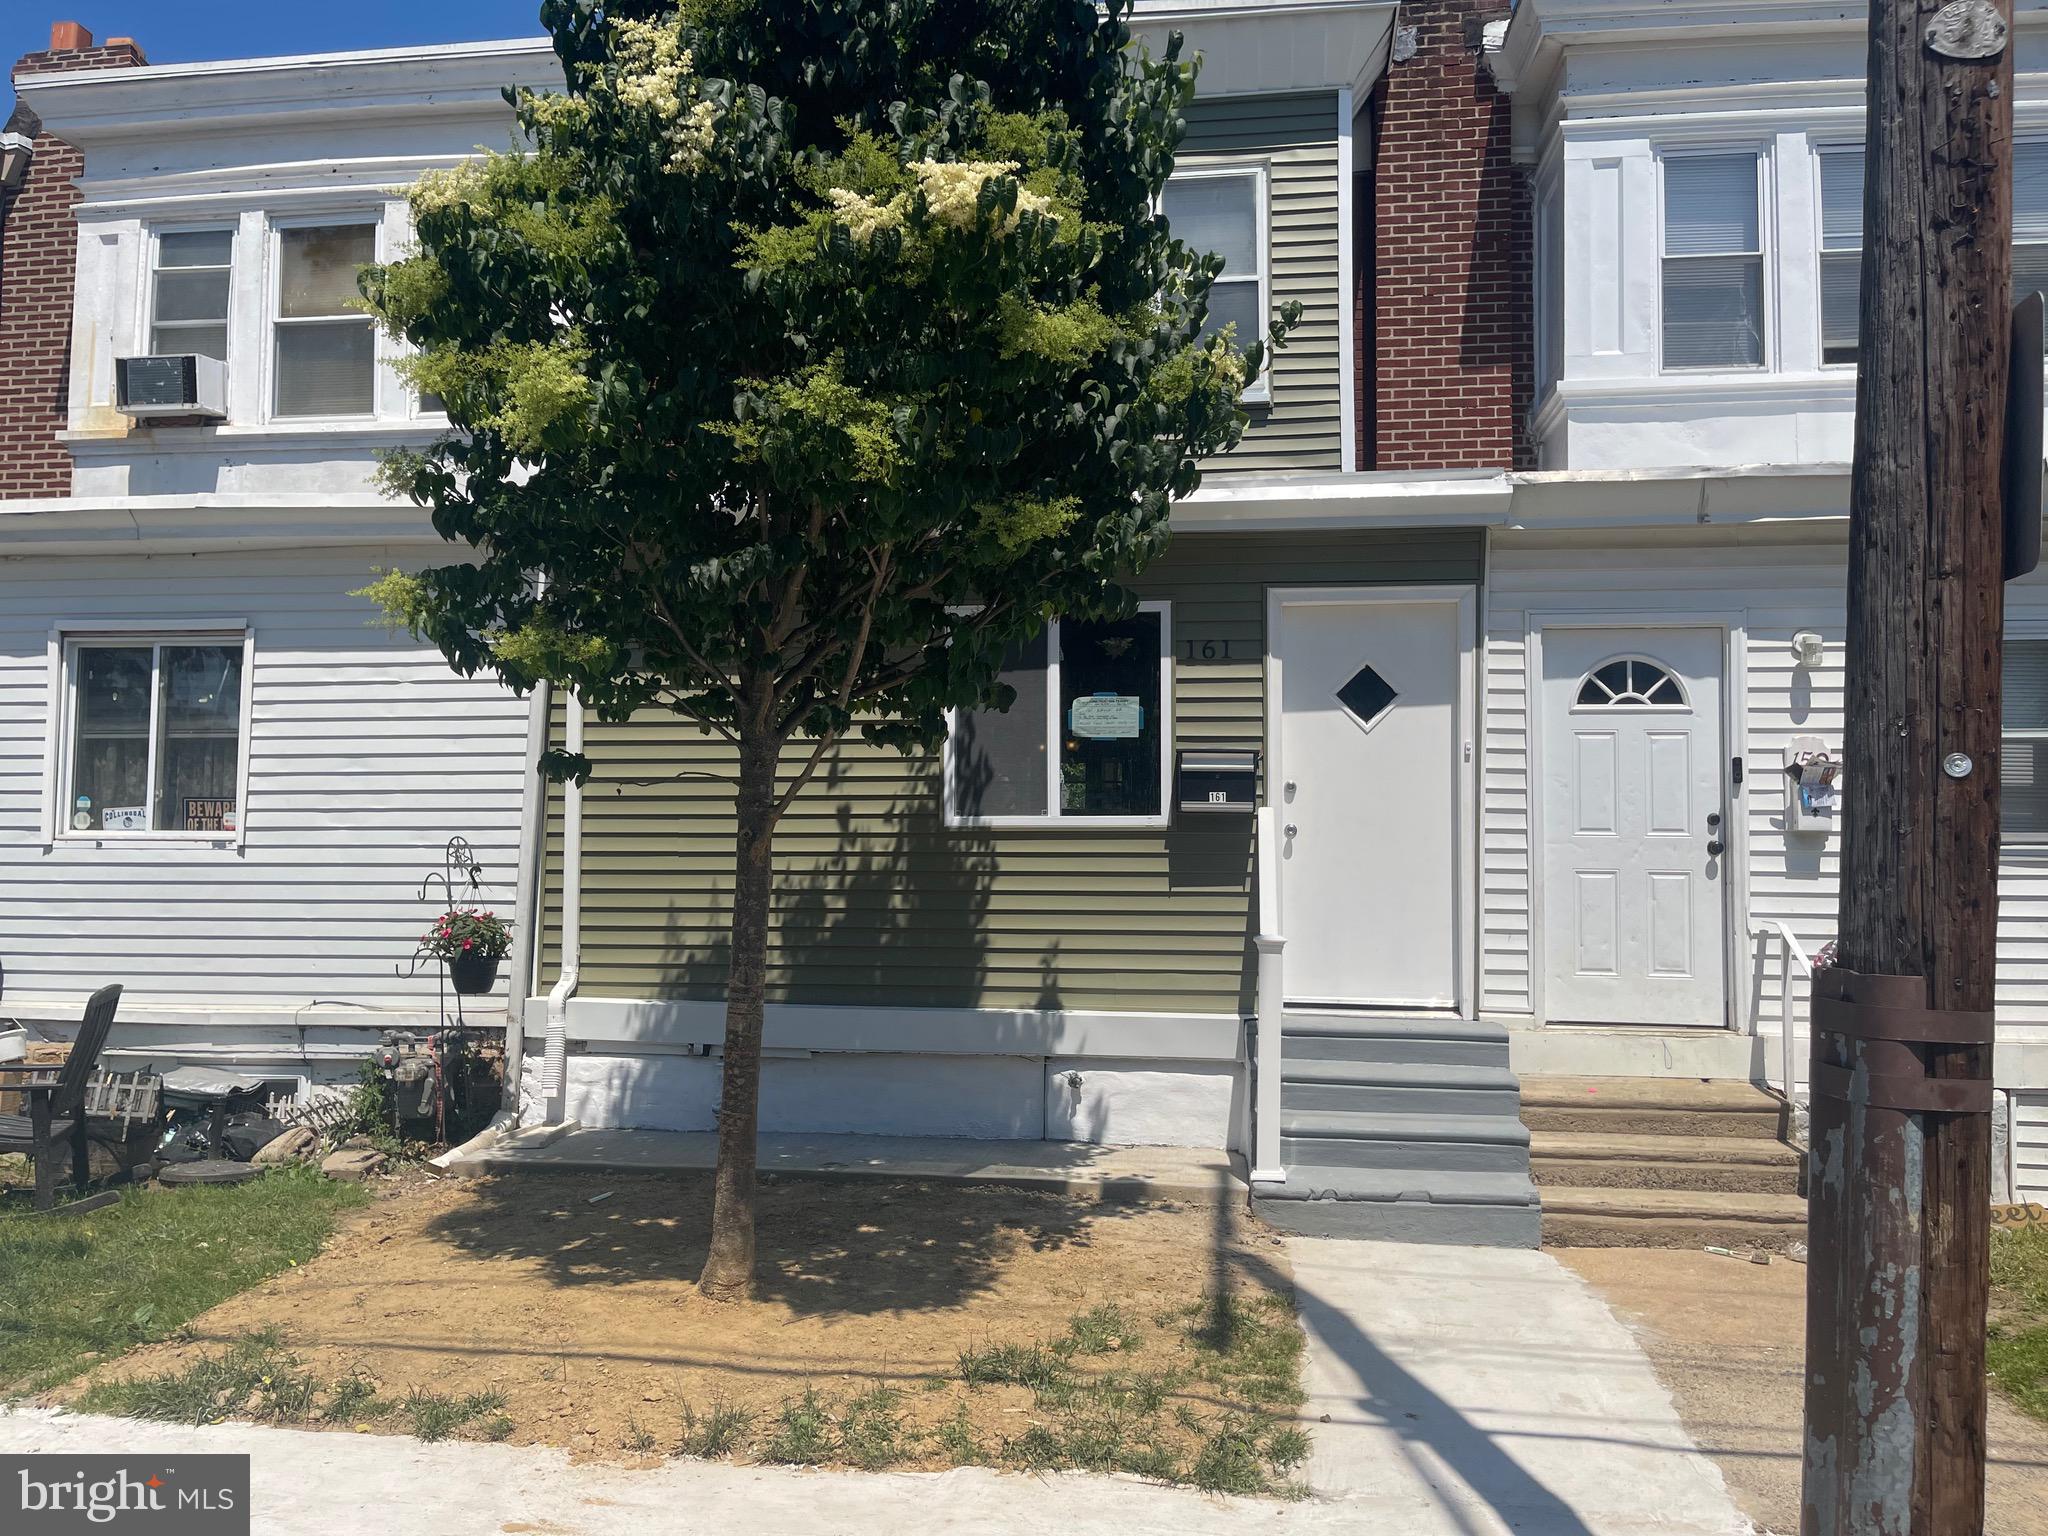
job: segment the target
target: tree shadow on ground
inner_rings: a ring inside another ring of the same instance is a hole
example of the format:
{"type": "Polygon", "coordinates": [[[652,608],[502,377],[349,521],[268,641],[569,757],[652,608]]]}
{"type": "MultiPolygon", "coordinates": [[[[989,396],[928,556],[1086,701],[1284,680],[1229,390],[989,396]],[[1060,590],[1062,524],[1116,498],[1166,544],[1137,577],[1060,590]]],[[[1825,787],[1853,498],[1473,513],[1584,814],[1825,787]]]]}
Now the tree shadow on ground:
{"type": "MultiPolygon", "coordinates": [[[[954,1306],[995,1288],[1012,1253],[1088,1246],[1097,1230],[1150,1207],[1025,1191],[915,1183],[766,1178],[758,1185],[756,1298],[805,1314],[864,1315],[954,1306]]],[[[429,1222],[427,1232],[480,1260],[535,1260],[560,1285],[694,1282],[704,1264],[711,1221],[711,1174],[649,1176],[579,1175],[522,1174],[479,1181],[470,1200],[429,1222]]]]}

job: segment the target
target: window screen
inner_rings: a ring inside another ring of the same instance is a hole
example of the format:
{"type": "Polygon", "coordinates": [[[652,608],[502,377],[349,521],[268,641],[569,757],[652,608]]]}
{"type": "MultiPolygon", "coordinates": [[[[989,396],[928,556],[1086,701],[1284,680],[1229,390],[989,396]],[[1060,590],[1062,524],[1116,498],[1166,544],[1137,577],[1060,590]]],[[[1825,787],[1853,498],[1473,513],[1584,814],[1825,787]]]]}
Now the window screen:
{"type": "Polygon", "coordinates": [[[1865,156],[1861,149],[1832,149],[1821,153],[1821,241],[1820,266],[1823,362],[1854,363],[1858,344],[1865,156]]]}
{"type": "Polygon", "coordinates": [[[233,236],[231,230],[166,232],[158,236],[152,291],[152,322],[150,351],[159,354],[191,353],[226,361],[233,236]]]}
{"type": "Polygon", "coordinates": [[[1008,711],[963,711],[956,717],[952,740],[952,794],[954,814],[970,818],[1045,814],[1048,798],[1047,709],[1047,635],[1044,631],[1010,652],[1001,670],[1001,680],[1016,690],[1016,700],[1008,711]]]}
{"type": "Polygon", "coordinates": [[[1762,265],[1758,203],[1758,160],[1755,154],[1675,155],[1664,162],[1663,361],[1667,368],[1760,367],[1763,361],[1762,324],[1762,265]]]}
{"type": "Polygon", "coordinates": [[[371,225],[285,229],[279,236],[280,265],[276,334],[276,416],[368,415],[374,410],[375,361],[373,324],[360,307],[357,273],[375,259],[375,231],[371,225]]]}

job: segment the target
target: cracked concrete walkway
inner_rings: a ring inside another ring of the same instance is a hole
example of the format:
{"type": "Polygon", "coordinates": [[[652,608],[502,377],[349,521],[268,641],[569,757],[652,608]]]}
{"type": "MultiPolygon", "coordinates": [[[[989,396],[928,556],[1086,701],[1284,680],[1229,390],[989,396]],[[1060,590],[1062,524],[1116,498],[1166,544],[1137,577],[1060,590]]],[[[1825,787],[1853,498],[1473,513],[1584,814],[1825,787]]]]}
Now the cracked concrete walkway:
{"type": "Polygon", "coordinates": [[[278,1429],[231,1423],[200,1428],[84,1417],[31,1407],[0,1415],[0,1452],[248,1452],[252,1457],[254,1529],[261,1536],[344,1536],[372,1528],[391,1536],[609,1536],[626,1529],[652,1536],[893,1536],[896,1531],[1081,1536],[1733,1536],[1751,1529],[1731,1503],[1718,1471],[1694,1448],[1636,1340],[1584,1283],[1547,1255],[1533,1252],[1292,1239],[1289,1244],[1310,1345],[1307,1413],[1316,1449],[1306,1473],[1316,1495],[1296,1503],[1226,1499],[1124,1479],[1071,1474],[1029,1477],[968,1468],[940,1474],[867,1474],[677,1462],[647,1471],[571,1462],[561,1450],[278,1429]]]}

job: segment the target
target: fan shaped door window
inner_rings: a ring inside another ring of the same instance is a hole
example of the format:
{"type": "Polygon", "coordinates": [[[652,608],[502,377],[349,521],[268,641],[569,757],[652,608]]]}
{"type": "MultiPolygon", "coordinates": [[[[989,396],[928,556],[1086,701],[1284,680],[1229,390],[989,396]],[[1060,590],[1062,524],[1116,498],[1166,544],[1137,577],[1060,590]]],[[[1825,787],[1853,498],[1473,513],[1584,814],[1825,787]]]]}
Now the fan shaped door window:
{"type": "Polygon", "coordinates": [[[1728,832],[1721,729],[1721,631],[1707,628],[1637,631],[1545,628],[1542,638],[1544,731],[1541,743],[1544,1011],[1547,1022],[1722,1026],[1726,1009],[1724,881],[1728,832]]]}

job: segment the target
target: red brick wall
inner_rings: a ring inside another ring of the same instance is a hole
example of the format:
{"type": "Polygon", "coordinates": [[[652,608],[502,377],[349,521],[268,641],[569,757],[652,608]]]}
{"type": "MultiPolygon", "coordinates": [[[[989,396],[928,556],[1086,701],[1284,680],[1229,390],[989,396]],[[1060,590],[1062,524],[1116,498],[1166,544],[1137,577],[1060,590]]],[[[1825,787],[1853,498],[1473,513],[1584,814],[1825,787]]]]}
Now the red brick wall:
{"type": "MultiPolygon", "coordinates": [[[[73,183],[84,163],[78,150],[46,133],[25,113],[17,112],[13,131],[34,131],[34,155],[22,186],[0,210],[0,365],[0,499],[68,495],[72,468],[70,454],[55,439],[66,423],[77,231],[72,211],[80,197],[73,183]]],[[[30,53],[15,66],[14,79],[59,71],[129,67],[147,62],[134,43],[120,39],[107,45],[30,53]]]]}
{"type": "Polygon", "coordinates": [[[1402,6],[1399,21],[1416,29],[1414,56],[1391,63],[1372,101],[1374,144],[1367,270],[1358,302],[1365,350],[1359,399],[1360,466],[1384,470],[1526,467],[1534,463],[1525,423],[1533,386],[1530,205],[1527,178],[1511,160],[1511,106],[1480,60],[1482,21],[1504,14],[1496,0],[1422,0],[1402,6]]]}

